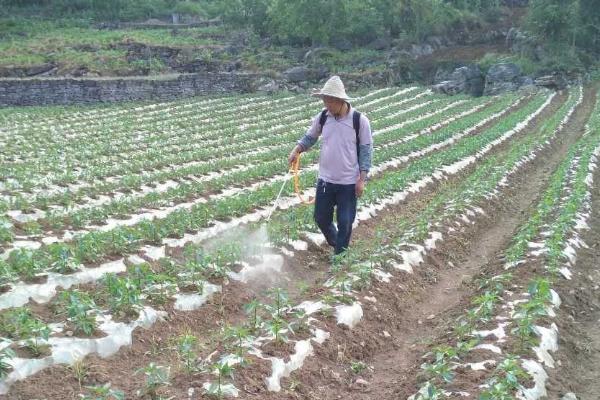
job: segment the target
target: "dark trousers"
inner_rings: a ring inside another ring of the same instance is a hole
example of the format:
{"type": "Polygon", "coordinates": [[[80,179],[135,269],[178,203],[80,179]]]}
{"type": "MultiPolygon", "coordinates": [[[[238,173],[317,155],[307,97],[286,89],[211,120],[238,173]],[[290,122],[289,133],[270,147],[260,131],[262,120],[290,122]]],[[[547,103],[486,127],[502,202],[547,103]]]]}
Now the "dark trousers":
{"type": "Polygon", "coordinates": [[[315,221],[325,237],[328,244],[335,248],[335,254],[339,254],[348,248],[349,243],[352,231],[352,226],[356,215],[357,203],[357,199],[355,191],[355,184],[346,185],[329,183],[319,179],[317,183],[314,216],[315,221]],[[337,229],[333,222],[334,208],[337,207],[336,211],[337,219],[337,229]]]}

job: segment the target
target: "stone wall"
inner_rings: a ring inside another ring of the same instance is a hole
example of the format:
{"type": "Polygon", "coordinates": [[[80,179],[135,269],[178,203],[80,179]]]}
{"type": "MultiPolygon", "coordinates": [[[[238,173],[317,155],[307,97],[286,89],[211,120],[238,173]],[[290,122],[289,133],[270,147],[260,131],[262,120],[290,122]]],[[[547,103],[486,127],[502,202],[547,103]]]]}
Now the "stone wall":
{"type": "Polygon", "coordinates": [[[22,79],[10,78],[0,79],[0,106],[48,105],[127,101],[152,99],[153,100],[167,100],[204,94],[209,94],[229,92],[245,92],[254,90],[256,76],[249,74],[225,73],[203,73],[199,74],[186,74],[155,77],[92,78],[26,78],[22,79]]]}

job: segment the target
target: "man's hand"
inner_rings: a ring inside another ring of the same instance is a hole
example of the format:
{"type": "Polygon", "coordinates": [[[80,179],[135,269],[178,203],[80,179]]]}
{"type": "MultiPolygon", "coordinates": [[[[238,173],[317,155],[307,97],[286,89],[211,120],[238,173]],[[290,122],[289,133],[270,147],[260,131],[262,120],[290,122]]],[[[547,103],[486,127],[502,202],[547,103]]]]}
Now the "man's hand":
{"type": "Polygon", "coordinates": [[[290,167],[294,164],[301,150],[297,144],[291,152],[288,158],[288,163],[290,167]]]}
{"type": "Polygon", "coordinates": [[[362,195],[364,191],[365,185],[365,180],[364,180],[361,178],[359,178],[355,186],[355,191],[357,198],[360,198],[362,195]]]}

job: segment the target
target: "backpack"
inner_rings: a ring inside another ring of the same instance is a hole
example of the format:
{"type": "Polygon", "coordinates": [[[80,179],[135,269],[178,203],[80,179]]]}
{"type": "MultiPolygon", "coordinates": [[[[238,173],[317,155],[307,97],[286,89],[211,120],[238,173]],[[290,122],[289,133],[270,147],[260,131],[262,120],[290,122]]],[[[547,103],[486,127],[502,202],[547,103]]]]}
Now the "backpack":
{"type": "MultiPolygon", "coordinates": [[[[353,127],[355,131],[356,135],[356,136],[357,155],[359,152],[359,139],[360,123],[361,113],[355,110],[353,112],[353,127]]],[[[327,118],[327,109],[323,109],[320,116],[319,121],[320,126],[322,130],[327,118]]]]}

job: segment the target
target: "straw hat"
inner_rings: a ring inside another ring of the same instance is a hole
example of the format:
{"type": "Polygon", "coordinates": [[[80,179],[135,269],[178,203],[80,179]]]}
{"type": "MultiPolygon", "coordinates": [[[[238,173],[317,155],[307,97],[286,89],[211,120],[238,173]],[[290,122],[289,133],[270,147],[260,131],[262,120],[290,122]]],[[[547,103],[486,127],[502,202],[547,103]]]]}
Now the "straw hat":
{"type": "Polygon", "coordinates": [[[334,75],[326,82],[321,90],[312,93],[312,96],[321,97],[326,96],[333,97],[347,101],[352,99],[346,94],[343,82],[338,75],[334,75]]]}

